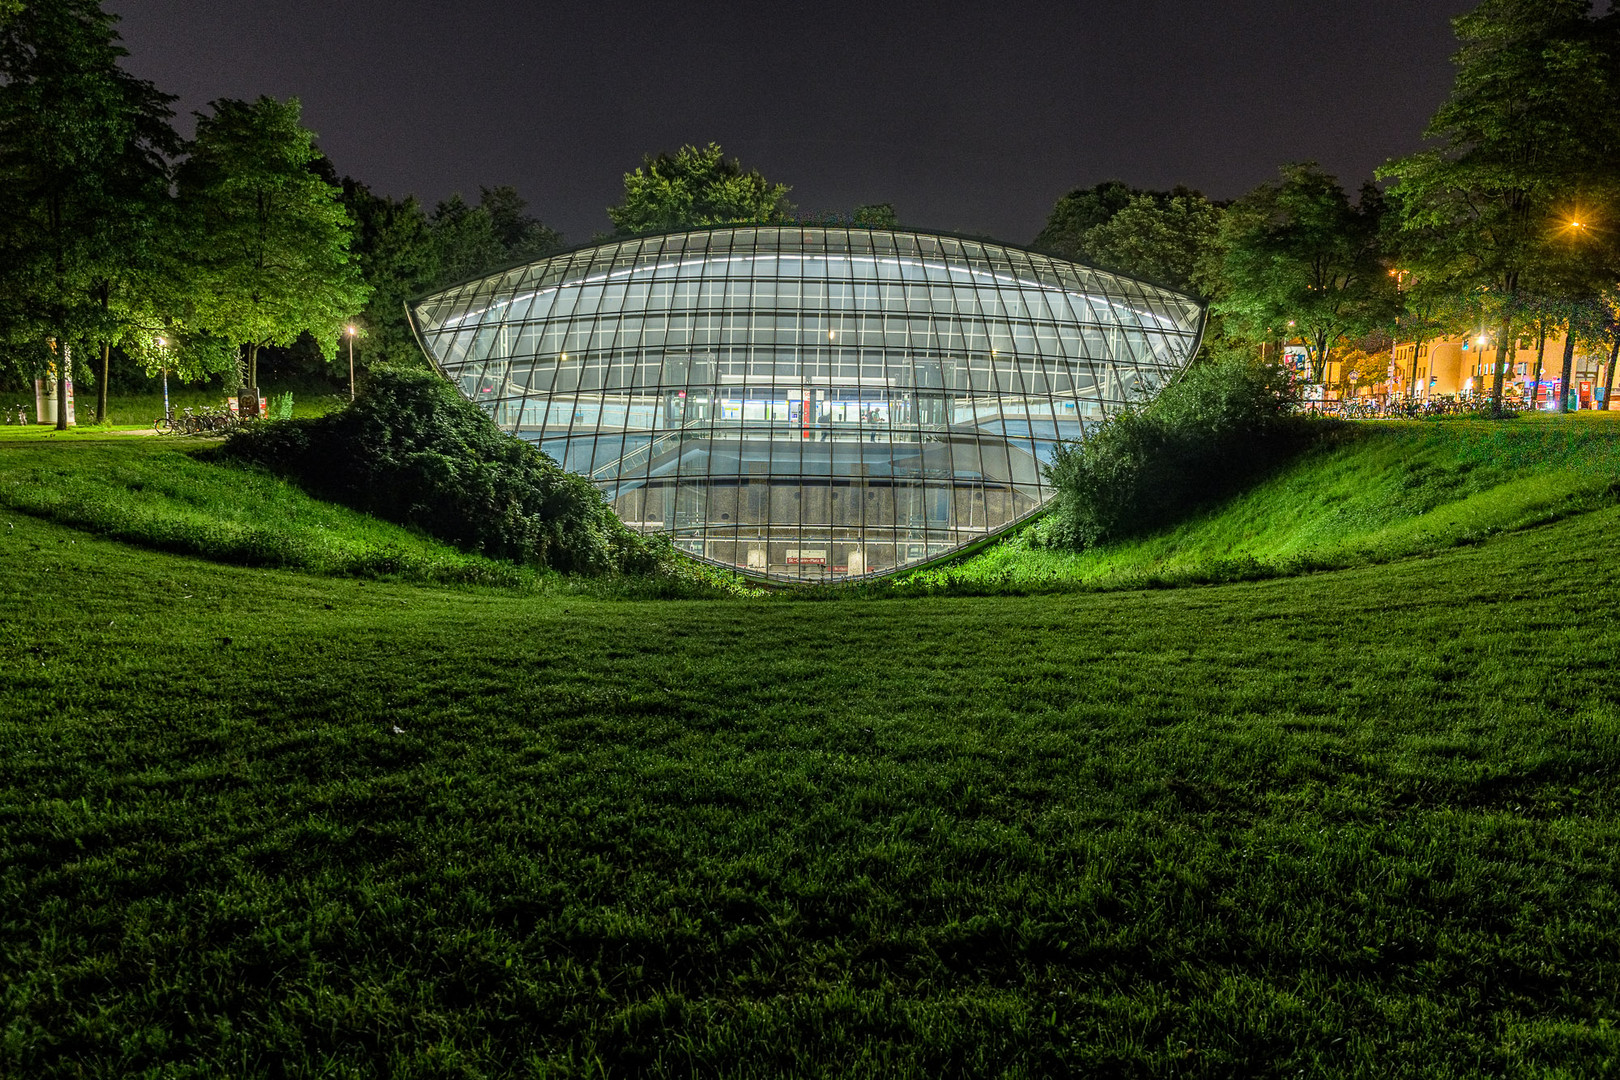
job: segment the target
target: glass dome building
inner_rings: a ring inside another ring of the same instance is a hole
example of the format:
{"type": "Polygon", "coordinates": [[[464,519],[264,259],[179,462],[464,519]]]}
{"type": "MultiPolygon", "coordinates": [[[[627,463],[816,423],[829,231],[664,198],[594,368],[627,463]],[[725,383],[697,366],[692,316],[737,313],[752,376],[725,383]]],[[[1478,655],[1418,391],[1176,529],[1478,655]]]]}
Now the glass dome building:
{"type": "Polygon", "coordinates": [[[413,324],[432,363],[503,428],[537,444],[570,471],[589,476],[632,529],[670,534],[677,549],[763,580],[830,582],[875,576],[931,561],[1004,532],[1040,509],[1052,495],[1041,468],[1059,441],[1080,439],[1108,413],[1153,392],[1190,362],[1202,333],[1203,309],[1190,298],[1100,270],[1006,245],[920,232],[795,225],[749,225],[623,239],[573,250],[448,288],[411,304],[413,324]]]}

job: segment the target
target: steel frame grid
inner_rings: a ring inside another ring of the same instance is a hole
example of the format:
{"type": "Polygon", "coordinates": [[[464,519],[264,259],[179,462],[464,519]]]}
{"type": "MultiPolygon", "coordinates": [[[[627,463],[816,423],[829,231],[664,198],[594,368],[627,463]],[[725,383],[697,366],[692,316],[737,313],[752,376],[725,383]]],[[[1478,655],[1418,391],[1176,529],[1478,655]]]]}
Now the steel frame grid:
{"type": "Polygon", "coordinates": [[[744,225],[635,237],[582,247],[455,285],[406,305],[419,341],[435,367],[504,424],[599,484],[634,529],[669,532],[687,553],[755,578],[782,581],[858,580],[938,561],[1000,535],[1039,512],[1051,496],[1040,467],[1060,438],[1084,438],[1088,425],[1179,373],[1197,350],[1205,313],[1196,301],[1154,286],[1021,248],[943,234],[811,225],[744,225]]]}

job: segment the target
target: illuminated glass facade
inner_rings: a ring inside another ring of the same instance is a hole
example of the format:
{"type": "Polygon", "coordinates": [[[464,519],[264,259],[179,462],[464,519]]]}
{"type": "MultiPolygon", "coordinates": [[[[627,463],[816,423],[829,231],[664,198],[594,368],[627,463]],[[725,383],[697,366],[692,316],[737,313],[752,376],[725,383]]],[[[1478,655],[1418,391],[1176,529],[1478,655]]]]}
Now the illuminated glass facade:
{"type": "Polygon", "coordinates": [[[1075,263],[993,243],[921,232],[796,226],[731,227],[614,241],[554,256],[441,291],[412,305],[422,346],[440,370],[505,429],[536,443],[569,470],[591,477],[632,529],[670,534],[677,547],[693,556],[761,578],[788,581],[849,581],[924,563],[1000,533],[1036,512],[1051,495],[1041,469],[1058,441],[1080,439],[1109,412],[1152,392],[1189,363],[1201,333],[1203,309],[1190,298],[1075,263]]]}

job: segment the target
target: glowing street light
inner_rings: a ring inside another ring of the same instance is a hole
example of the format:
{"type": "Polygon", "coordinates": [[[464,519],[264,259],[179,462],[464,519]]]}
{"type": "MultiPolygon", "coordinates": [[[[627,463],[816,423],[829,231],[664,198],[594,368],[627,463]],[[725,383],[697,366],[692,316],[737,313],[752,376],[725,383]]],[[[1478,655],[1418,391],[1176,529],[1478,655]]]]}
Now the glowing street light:
{"type": "Polygon", "coordinates": [[[350,399],[352,403],[355,399],[354,352],[354,340],[357,332],[355,326],[349,324],[346,328],[349,348],[350,399]]]}

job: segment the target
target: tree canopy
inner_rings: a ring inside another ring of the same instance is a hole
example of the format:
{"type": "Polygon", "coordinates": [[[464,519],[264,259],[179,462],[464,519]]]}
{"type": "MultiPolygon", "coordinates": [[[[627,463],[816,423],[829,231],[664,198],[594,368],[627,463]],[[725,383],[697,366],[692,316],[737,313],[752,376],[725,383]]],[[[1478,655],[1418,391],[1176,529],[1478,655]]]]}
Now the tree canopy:
{"type": "Polygon", "coordinates": [[[203,278],[198,294],[196,323],[219,337],[245,345],[248,385],[256,385],[257,350],[268,345],[290,345],[306,332],[317,343],[323,356],[335,355],[343,325],[361,310],[370,292],[350,251],[352,222],[341,201],[342,190],[319,175],[313,134],[300,123],[300,102],[262,97],[253,102],[225,99],[213,102],[210,113],[198,115],[196,134],[178,176],[181,204],[191,231],[191,255],[203,278]]]}
{"type": "Polygon", "coordinates": [[[528,213],[526,203],[511,186],[482,188],[477,206],[456,195],[438,204],[430,216],[414,198],[395,199],[377,195],[359,181],[345,178],[343,200],[356,223],[354,249],[363,277],[373,292],[358,320],[365,329],[359,351],[370,363],[419,364],[422,355],[404,313],[405,302],[425,292],[511,264],[550,255],[565,246],[562,236],[528,213]]]}
{"type": "Polygon", "coordinates": [[[673,154],[646,155],[642,166],[625,175],[624,201],[606,210],[619,234],[675,230],[740,222],[777,222],[787,220],[794,207],[786,200],[790,187],[766,180],[757,170],[744,170],[737,158],[726,158],[720,146],[712,142],[705,147],[683,146],[673,154]]]}
{"type": "MultiPolygon", "coordinates": [[[[56,0],[21,6],[0,24],[0,178],[7,195],[0,203],[0,317],[9,340],[40,342],[55,339],[59,358],[74,344],[121,339],[131,316],[122,286],[131,272],[150,265],[151,243],[167,193],[167,159],[177,141],[170,124],[172,98],[123,71],[118,62],[125,56],[109,16],[92,0],[56,0]]],[[[55,365],[60,394],[65,397],[68,364],[55,365]]],[[[66,426],[65,410],[58,410],[58,426],[66,426]]]]}
{"type": "Polygon", "coordinates": [[[1238,328],[1254,338],[1275,340],[1297,334],[1306,342],[1311,382],[1321,384],[1334,349],[1350,338],[1377,327],[1392,315],[1398,302],[1393,279],[1381,257],[1379,239],[1383,200],[1376,187],[1364,186],[1358,203],[1352,203],[1336,179],[1310,163],[1285,166],[1279,183],[1263,185],[1228,209],[1221,226],[1223,286],[1215,308],[1238,328]]]}
{"type": "MultiPolygon", "coordinates": [[[[1427,262],[1444,269],[1460,289],[1474,291],[1495,326],[1503,362],[1516,341],[1515,325],[1529,316],[1526,299],[1536,291],[1594,292],[1613,277],[1613,259],[1599,253],[1573,222],[1582,214],[1618,221],[1615,151],[1620,150],[1620,112],[1617,108],[1615,30],[1592,19],[1589,0],[1488,0],[1453,21],[1460,42],[1455,87],[1424,133],[1436,146],[1386,165],[1378,175],[1394,180],[1405,228],[1427,238],[1427,262]]],[[[1492,395],[1500,402],[1504,363],[1497,363],[1492,395]]]]}

